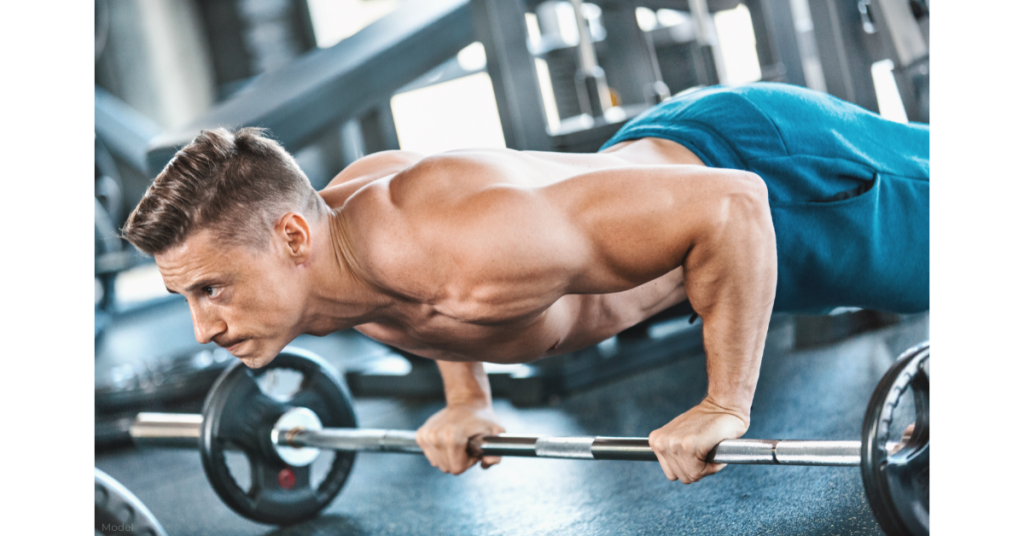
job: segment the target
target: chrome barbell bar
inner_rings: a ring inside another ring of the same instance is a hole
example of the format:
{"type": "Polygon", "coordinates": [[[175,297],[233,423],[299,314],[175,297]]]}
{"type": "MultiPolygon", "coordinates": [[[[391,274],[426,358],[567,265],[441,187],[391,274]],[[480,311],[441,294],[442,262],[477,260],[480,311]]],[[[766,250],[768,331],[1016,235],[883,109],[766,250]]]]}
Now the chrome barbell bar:
{"type": "MultiPolygon", "coordinates": [[[[501,434],[493,436],[478,436],[471,439],[467,450],[471,456],[497,456],[614,460],[657,461],[646,437],[560,437],[501,434]]],[[[323,449],[358,452],[389,452],[423,454],[413,431],[348,428],[318,428],[319,421],[307,408],[293,408],[283,415],[271,432],[271,439],[284,459],[303,459],[286,456],[293,449],[323,449]],[[295,422],[305,422],[304,426],[288,425],[295,422]]],[[[708,461],[716,463],[855,467],[860,465],[861,441],[848,441],[738,439],[722,441],[710,453],[708,461]]],[[[141,446],[194,447],[198,444],[203,419],[201,415],[181,414],[139,413],[128,431],[135,443],[141,446]]]]}

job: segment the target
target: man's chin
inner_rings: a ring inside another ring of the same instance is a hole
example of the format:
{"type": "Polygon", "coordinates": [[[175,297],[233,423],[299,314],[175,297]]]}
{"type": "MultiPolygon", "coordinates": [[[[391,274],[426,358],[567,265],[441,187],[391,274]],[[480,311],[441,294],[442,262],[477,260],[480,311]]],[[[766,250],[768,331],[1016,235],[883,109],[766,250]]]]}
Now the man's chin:
{"type": "Polygon", "coordinates": [[[237,356],[240,361],[249,368],[254,369],[260,368],[270,361],[270,359],[258,357],[259,356],[237,356]]]}
{"type": "Polygon", "coordinates": [[[265,340],[258,343],[253,339],[248,339],[229,348],[230,353],[248,367],[253,369],[265,367],[277,356],[281,349],[267,353],[268,347],[274,348],[274,343],[265,340]]]}
{"type": "Polygon", "coordinates": [[[244,355],[236,356],[240,361],[248,367],[254,369],[261,368],[269,364],[276,357],[277,353],[274,353],[270,355],[244,355]]]}

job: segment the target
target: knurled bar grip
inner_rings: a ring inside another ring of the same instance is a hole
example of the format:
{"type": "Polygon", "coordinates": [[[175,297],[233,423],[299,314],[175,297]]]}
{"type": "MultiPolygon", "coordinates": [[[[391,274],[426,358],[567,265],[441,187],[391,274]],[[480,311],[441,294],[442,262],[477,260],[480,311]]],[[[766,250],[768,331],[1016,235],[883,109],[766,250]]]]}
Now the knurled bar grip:
{"type": "MultiPolygon", "coordinates": [[[[586,437],[548,437],[501,434],[493,436],[471,438],[467,450],[473,458],[485,455],[523,457],[653,461],[657,459],[646,438],[586,437]]],[[[860,466],[860,441],[806,441],[739,439],[723,441],[711,451],[707,461],[718,463],[829,466],[860,466]]],[[[413,431],[333,428],[316,431],[295,429],[277,435],[289,446],[323,448],[332,450],[422,453],[413,431]]],[[[142,445],[195,447],[203,418],[199,415],[183,415],[140,413],[130,428],[130,433],[136,443],[142,445]]]]}

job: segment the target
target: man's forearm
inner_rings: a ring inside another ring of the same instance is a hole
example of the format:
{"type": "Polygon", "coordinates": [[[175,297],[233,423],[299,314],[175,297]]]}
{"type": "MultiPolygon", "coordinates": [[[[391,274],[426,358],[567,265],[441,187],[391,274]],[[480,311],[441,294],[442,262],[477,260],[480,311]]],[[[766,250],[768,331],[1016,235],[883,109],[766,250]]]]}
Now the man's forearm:
{"type": "Polygon", "coordinates": [[[749,196],[739,196],[726,202],[721,225],[695,244],[684,264],[684,276],[687,293],[695,309],[703,318],[709,384],[707,401],[748,421],[750,408],[756,386],[764,343],[775,294],[777,264],[774,234],[765,192],[756,192],[749,196]]]}
{"type": "Polygon", "coordinates": [[[455,362],[438,360],[437,364],[443,380],[446,400],[449,405],[469,403],[476,404],[482,403],[491,404],[491,392],[488,377],[481,362],[455,362]]]}

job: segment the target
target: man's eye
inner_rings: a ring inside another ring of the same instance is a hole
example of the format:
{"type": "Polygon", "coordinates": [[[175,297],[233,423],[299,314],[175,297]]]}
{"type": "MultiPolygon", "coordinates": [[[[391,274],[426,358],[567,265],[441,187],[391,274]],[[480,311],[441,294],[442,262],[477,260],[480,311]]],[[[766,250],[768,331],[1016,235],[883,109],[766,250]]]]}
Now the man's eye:
{"type": "Polygon", "coordinates": [[[214,287],[213,287],[207,286],[209,287],[205,287],[202,289],[204,293],[211,297],[213,297],[215,293],[215,291],[214,287]]]}

